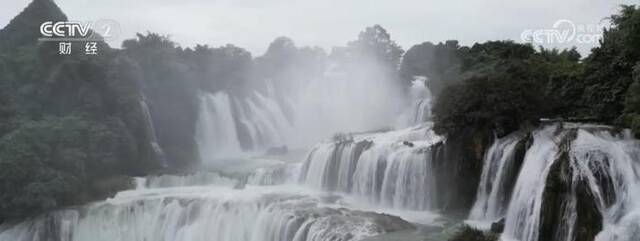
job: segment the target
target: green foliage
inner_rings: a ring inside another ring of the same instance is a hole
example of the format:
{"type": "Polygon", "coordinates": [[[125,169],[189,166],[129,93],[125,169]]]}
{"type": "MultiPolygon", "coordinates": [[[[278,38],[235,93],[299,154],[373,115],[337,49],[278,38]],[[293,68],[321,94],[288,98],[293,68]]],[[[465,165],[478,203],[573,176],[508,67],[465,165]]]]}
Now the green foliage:
{"type": "Polygon", "coordinates": [[[640,19],[640,10],[633,6],[622,6],[620,13],[611,17],[612,27],[605,30],[599,47],[593,49],[591,54],[581,62],[579,53],[574,49],[560,51],[541,48],[537,51],[529,45],[510,42],[489,42],[475,45],[470,48],[460,47],[453,56],[459,56],[462,63],[459,69],[458,80],[454,74],[445,81],[449,84],[437,98],[434,108],[435,130],[440,133],[453,134],[463,127],[470,126],[491,128],[500,136],[526,125],[535,124],[539,118],[567,118],[590,119],[608,123],[618,123],[636,130],[640,130],[639,108],[636,100],[640,90],[640,84],[633,83],[637,75],[633,73],[633,68],[640,60],[640,19]]]}
{"type": "Polygon", "coordinates": [[[433,109],[434,115],[435,129],[438,133],[454,134],[466,127],[472,126],[492,129],[500,136],[508,134],[524,125],[536,122],[539,118],[554,114],[563,107],[560,103],[563,97],[551,97],[557,94],[558,90],[550,86],[560,85],[568,78],[565,73],[560,74],[555,71],[563,65],[565,71],[569,70],[576,71],[577,61],[574,50],[560,52],[542,49],[538,52],[529,45],[515,43],[507,41],[498,41],[476,44],[470,48],[462,48],[458,50],[462,60],[460,80],[452,80],[453,83],[446,87],[437,98],[433,109]]]}
{"type": "Polygon", "coordinates": [[[0,185],[0,218],[5,219],[18,218],[31,215],[63,205],[73,203],[78,191],[85,176],[85,164],[88,160],[88,154],[82,151],[82,147],[88,126],[77,118],[67,118],[61,119],[56,118],[39,121],[28,121],[24,123],[17,129],[3,136],[0,140],[0,185]]]}
{"type": "Polygon", "coordinates": [[[3,136],[0,140],[0,184],[0,198],[4,206],[0,206],[0,217],[7,218],[19,218],[62,206],[86,201],[90,199],[87,181],[98,180],[118,171],[120,165],[117,151],[122,144],[121,136],[116,129],[105,124],[89,120],[85,117],[72,115],[65,117],[51,117],[38,121],[27,121],[23,123],[15,130],[3,136]]]}
{"type": "Polygon", "coordinates": [[[584,105],[588,107],[588,115],[595,116],[603,120],[610,122],[614,120],[621,115],[624,109],[624,100],[627,89],[632,82],[632,76],[633,68],[640,59],[640,15],[640,10],[635,6],[623,6],[619,14],[611,16],[612,27],[604,31],[603,38],[600,42],[600,46],[593,49],[591,54],[585,60],[584,88],[583,99],[584,105]]]}
{"type": "Polygon", "coordinates": [[[40,36],[39,28],[42,23],[46,21],[66,21],[67,17],[65,15],[52,0],[35,0],[28,5],[17,17],[13,18],[7,26],[0,30],[0,54],[14,50],[18,47],[27,46],[32,46],[36,44],[37,40],[40,36]]]}
{"type": "Polygon", "coordinates": [[[100,54],[96,56],[84,56],[83,42],[74,42],[76,48],[72,50],[72,55],[62,56],[57,54],[57,43],[37,43],[38,33],[33,32],[43,20],[67,20],[51,0],[35,0],[0,33],[0,221],[22,218],[59,207],[89,201],[105,194],[91,191],[92,183],[116,175],[132,175],[147,172],[158,166],[152,155],[147,124],[140,105],[141,95],[136,71],[130,71],[129,63],[122,65],[125,61],[103,42],[98,42],[100,54]]]}
{"type": "Polygon", "coordinates": [[[640,134],[640,62],[635,66],[635,70],[633,74],[633,83],[629,87],[626,94],[624,112],[620,119],[623,125],[627,127],[631,128],[636,135],[640,134]]]}
{"type": "MultiPolygon", "coordinates": [[[[633,75],[633,68],[640,60],[640,18],[640,10],[633,6],[622,6],[620,13],[611,17],[612,27],[605,30],[599,47],[593,49],[591,54],[581,63],[580,56],[575,49],[559,51],[541,48],[537,51],[528,45],[509,42],[489,42],[482,44],[476,44],[470,48],[457,48],[456,54],[450,53],[449,56],[458,56],[462,63],[459,69],[459,80],[455,75],[449,75],[446,80],[449,85],[437,98],[434,108],[436,132],[451,134],[457,132],[460,128],[471,125],[491,128],[501,135],[505,134],[527,124],[535,123],[541,117],[553,118],[560,117],[569,118],[596,119],[602,122],[611,123],[616,122],[636,130],[640,130],[640,102],[637,97],[640,93],[640,86],[637,82],[637,70],[633,75]]],[[[443,67],[434,67],[427,61],[424,73],[432,73],[440,78],[443,67]]],[[[410,56],[407,61],[429,59],[430,52],[421,57],[410,56]]],[[[410,74],[417,72],[410,64],[405,64],[410,74]]]]}

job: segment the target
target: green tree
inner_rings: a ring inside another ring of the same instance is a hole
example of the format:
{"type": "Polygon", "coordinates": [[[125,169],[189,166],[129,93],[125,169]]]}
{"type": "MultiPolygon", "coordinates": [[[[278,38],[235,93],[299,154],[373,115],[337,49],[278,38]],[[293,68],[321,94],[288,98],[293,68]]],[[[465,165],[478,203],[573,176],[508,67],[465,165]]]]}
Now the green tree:
{"type": "Polygon", "coordinates": [[[640,10],[635,6],[622,6],[620,13],[610,17],[612,27],[604,30],[603,37],[599,46],[593,49],[591,53],[584,61],[585,66],[583,99],[584,105],[588,107],[585,114],[596,117],[607,122],[611,122],[621,115],[624,109],[624,100],[627,89],[632,82],[632,75],[633,67],[640,59],[640,15],[640,10]]]}

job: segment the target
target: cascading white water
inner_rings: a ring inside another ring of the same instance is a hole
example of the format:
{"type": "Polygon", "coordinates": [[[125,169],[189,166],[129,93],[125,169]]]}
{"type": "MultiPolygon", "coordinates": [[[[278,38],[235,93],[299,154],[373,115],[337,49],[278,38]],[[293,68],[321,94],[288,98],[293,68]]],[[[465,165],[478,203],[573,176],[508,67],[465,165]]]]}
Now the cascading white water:
{"type": "Polygon", "coordinates": [[[435,208],[436,192],[435,183],[436,183],[433,171],[430,148],[421,149],[403,148],[404,149],[394,151],[388,158],[387,166],[385,172],[380,195],[381,201],[383,205],[399,209],[428,210],[435,208]]]}
{"type": "Polygon", "coordinates": [[[235,98],[224,92],[218,92],[214,94],[203,91],[200,95],[200,106],[199,115],[196,126],[196,139],[201,160],[206,163],[215,164],[221,160],[246,156],[244,152],[259,151],[276,146],[282,146],[285,142],[285,137],[291,131],[291,125],[278,105],[274,100],[267,98],[256,92],[251,96],[245,99],[235,98]],[[243,128],[246,133],[245,139],[247,148],[242,148],[238,127],[243,128]]]}
{"type": "Polygon", "coordinates": [[[229,241],[337,241],[358,240],[381,233],[413,227],[408,223],[396,217],[367,212],[325,207],[324,198],[314,193],[292,187],[283,188],[251,187],[245,190],[235,190],[225,187],[184,187],[179,189],[173,188],[134,190],[119,193],[115,198],[90,205],[84,208],[58,211],[46,215],[11,227],[0,227],[0,241],[147,241],[151,240],[164,241],[207,241],[212,240],[229,241]]]}
{"type": "Polygon", "coordinates": [[[470,212],[469,219],[475,222],[481,227],[486,228],[494,221],[504,216],[507,207],[505,201],[509,198],[507,195],[507,188],[508,182],[507,178],[508,172],[519,172],[513,169],[515,158],[515,147],[520,142],[522,137],[521,133],[514,133],[505,137],[495,140],[492,145],[485,154],[483,168],[477,192],[476,200],[470,212]]]}
{"type": "Polygon", "coordinates": [[[166,161],[167,161],[164,152],[158,142],[154,124],[151,115],[146,99],[143,95],[139,101],[139,103],[143,113],[147,127],[148,133],[148,137],[150,140],[150,145],[152,148],[156,159],[160,161],[161,165],[166,166],[168,165],[166,161]]]}
{"type": "MultiPolygon", "coordinates": [[[[603,230],[596,237],[596,241],[631,241],[640,240],[640,143],[632,138],[629,132],[616,136],[611,135],[610,130],[591,131],[579,130],[576,140],[572,143],[571,154],[572,158],[571,166],[575,178],[581,178],[587,181],[589,188],[594,195],[600,211],[604,218],[603,223],[603,230]],[[609,178],[612,190],[608,190],[600,181],[603,173],[609,178]],[[605,201],[607,192],[613,194],[615,201],[609,204],[605,201]]],[[[570,240],[573,232],[569,232],[566,240],[570,240]]]]}
{"type": "MultiPolygon", "coordinates": [[[[640,142],[632,138],[628,130],[614,136],[611,129],[605,126],[581,125],[566,123],[558,126],[548,126],[533,133],[533,144],[527,151],[509,206],[506,217],[506,226],[501,240],[538,241],[540,237],[542,216],[543,195],[546,190],[550,169],[555,163],[567,165],[569,169],[553,175],[569,175],[555,178],[567,182],[568,191],[563,194],[560,206],[555,218],[563,221],[553,224],[555,232],[550,235],[554,241],[576,241],[579,212],[578,207],[578,189],[585,190],[577,185],[585,185],[589,196],[580,198],[592,198],[598,210],[591,210],[602,214],[603,230],[594,238],[598,241],[625,241],[640,240],[640,142]],[[570,145],[560,150],[560,141],[573,131],[577,132],[575,139],[569,139],[570,145]],[[567,158],[559,158],[561,150],[567,158]],[[561,161],[569,163],[557,163],[561,161]]],[[[493,146],[498,147],[502,145],[503,152],[514,152],[506,140],[498,140],[493,146]]],[[[485,169],[492,168],[492,162],[488,158],[485,169]]],[[[472,212],[471,218],[479,214],[472,212]]],[[[476,206],[484,204],[476,202],[476,206]]],[[[479,196],[485,195],[479,192],[479,196]]]]}
{"type": "Polygon", "coordinates": [[[546,178],[551,166],[557,157],[559,149],[558,143],[563,136],[555,133],[557,126],[552,125],[546,127],[541,130],[534,131],[532,145],[526,152],[520,174],[517,179],[506,216],[505,227],[502,237],[503,240],[537,241],[539,233],[541,207],[546,178]]]}
{"type": "Polygon", "coordinates": [[[372,204],[380,204],[387,207],[402,209],[427,210],[432,209],[435,198],[435,183],[432,167],[430,146],[442,139],[433,134],[428,126],[422,126],[405,130],[375,135],[356,136],[353,140],[342,140],[320,144],[313,148],[308,155],[301,171],[300,181],[307,185],[324,190],[337,191],[354,195],[372,204]]]}
{"type": "Polygon", "coordinates": [[[416,125],[428,121],[431,117],[431,106],[432,96],[431,92],[427,86],[428,77],[423,76],[415,76],[409,89],[410,102],[410,106],[400,117],[397,121],[399,123],[395,124],[400,127],[404,127],[416,125]]]}
{"type": "Polygon", "coordinates": [[[203,163],[217,163],[218,159],[234,157],[240,155],[242,151],[238,137],[235,122],[233,118],[230,99],[227,93],[221,92],[214,94],[203,92],[200,95],[200,105],[199,116],[196,125],[196,141],[201,160],[203,163]]]}
{"type": "Polygon", "coordinates": [[[236,99],[235,104],[238,115],[238,120],[247,130],[252,148],[266,148],[284,145],[286,142],[285,137],[291,134],[291,124],[286,118],[282,109],[273,99],[268,98],[257,92],[252,96],[244,100],[236,99]]]}

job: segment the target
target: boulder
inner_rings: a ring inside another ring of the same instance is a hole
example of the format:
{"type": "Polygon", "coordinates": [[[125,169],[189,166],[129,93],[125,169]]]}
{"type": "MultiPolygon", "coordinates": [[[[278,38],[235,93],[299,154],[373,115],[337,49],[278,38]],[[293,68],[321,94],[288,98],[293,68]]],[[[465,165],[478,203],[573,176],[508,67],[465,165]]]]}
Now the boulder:
{"type": "Polygon", "coordinates": [[[506,219],[502,218],[497,221],[492,223],[490,229],[491,232],[496,233],[502,233],[504,230],[505,224],[505,220],[506,219]]]}

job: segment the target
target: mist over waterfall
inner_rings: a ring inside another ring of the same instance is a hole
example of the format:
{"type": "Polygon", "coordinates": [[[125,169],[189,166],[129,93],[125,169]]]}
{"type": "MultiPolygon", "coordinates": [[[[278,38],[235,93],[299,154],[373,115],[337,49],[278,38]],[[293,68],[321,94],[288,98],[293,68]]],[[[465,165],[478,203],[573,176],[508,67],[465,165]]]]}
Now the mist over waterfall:
{"type": "Polygon", "coordinates": [[[367,71],[371,73],[355,75],[349,75],[335,66],[329,65],[322,78],[316,78],[296,80],[300,83],[292,84],[292,91],[283,94],[291,107],[293,119],[293,129],[295,134],[288,137],[288,144],[294,146],[310,146],[314,143],[329,138],[336,133],[360,132],[378,130],[392,127],[399,113],[405,108],[402,104],[403,98],[397,84],[375,71],[376,66],[363,65],[358,67],[358,71],[367,71]]]}
{"type": "Polygon", "coordinates": [[[201,93],[200,98],[200,105],[199,116],[196,125],[196,140],[202,161],[207,162],[216,158],[227,158],[232,157],[241,153],[241,148],[236,129],[236,124],[233,118],[231,100],[228,94],[222,92],[217,94],[201,93]]]}
{"type": "Polygon", "coordinates": [[[403,107],[399,88],[385,78],[377,77],[370,74],[357,77],[349,76],[339,70],[328,68],[323,78],[304,79],[291,86],[294,91],[284,93],[275,91],[269,83],[267,93],[254,92],[248,95],[232,95],[222,91],[211,93],[202,90],[199,97],[200,106],[196,128],[196,140],[200,154],[201,160],[227,158],[246,152],[263,152],[270,148],[285,146],[292,148],[306,148],[319,141],[329,138],[336,133],[360,132],[392,128],[396,122],[402,122],[402,128],[426,122],[429,116],[430,94],[423,78],[417,79],[409,91],[411,104],[403,107]]]}
{"type": "Polygon", "coordinates": [[[427,86],[428,78],[424,76],[414,76],[409,89],[409,93],[408,106],[411,106],[411,108],[407,108],[401,115],[397,120],[397,126],[402,127],[406,127],[419,124],[425,122],[429,120],[431,116],[431,108],[432,94],[427,86]]]}

